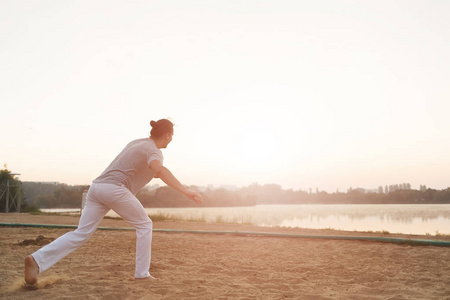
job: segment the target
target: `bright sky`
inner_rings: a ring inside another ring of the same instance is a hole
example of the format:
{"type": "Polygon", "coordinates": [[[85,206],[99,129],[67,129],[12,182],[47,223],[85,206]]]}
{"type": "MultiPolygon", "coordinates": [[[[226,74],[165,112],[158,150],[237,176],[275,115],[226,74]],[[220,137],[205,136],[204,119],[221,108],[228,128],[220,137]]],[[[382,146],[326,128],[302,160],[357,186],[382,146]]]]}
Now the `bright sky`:
{"type": "Polygon", "coordinates": [[[260,184],[275,183],[285,188],[323,190],[330,192],[359,187],[369,188],[407,182],[417,189],[422,184],[438,189],[450,187],[450,1],[301,1],[297,0],[111,1],[34,1],[1,0],[0,5],[0,129],[0,164],[5,164],[24,181],[57,181],[70,184],[88,184],[99,175],[130,140],[148,136],[150,121],[168,117],[176,124],[174,140],[164,152],[165,164],[184,184],[245,186],[256,182],[260,184]]]}

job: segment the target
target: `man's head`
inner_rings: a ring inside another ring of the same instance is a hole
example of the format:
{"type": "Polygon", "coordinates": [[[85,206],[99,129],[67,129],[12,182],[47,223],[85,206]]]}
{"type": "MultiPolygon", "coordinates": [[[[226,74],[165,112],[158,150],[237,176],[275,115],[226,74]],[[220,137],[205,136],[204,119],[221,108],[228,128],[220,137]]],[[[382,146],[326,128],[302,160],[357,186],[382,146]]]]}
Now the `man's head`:
{"type": "Polygon", "coordinates": [[[157,121],[151,121],[150,124],[152,128],[150,134],[150,138],[154,140],[157,147],[160,148],[166,148],[168,144],[172,141],[172,137],[174,133],[174,129],[173,128],[174,126],[172,122],[166,119],[161,119],[157,121]]]}

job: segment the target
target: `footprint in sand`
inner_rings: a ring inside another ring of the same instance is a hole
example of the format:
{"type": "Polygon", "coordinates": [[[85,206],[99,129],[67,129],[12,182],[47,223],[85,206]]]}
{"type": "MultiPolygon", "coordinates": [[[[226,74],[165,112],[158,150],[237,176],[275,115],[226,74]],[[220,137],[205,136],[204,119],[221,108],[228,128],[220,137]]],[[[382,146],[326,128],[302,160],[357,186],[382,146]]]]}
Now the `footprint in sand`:
{"type": "Polygon", "coordinates": [[[51,275],[51,276],[39,278],[37,283],[33,285],[30,285],[26,283],[23,279],[18,279],[12,284],[10,286],[9,292],[11,292],[21,290],[28,290],[26,291],[34,290],[43,289],[48,287],[54,284],[66,281],[70,280],[69,279],[68,277],[56,275],[51,275]]]}

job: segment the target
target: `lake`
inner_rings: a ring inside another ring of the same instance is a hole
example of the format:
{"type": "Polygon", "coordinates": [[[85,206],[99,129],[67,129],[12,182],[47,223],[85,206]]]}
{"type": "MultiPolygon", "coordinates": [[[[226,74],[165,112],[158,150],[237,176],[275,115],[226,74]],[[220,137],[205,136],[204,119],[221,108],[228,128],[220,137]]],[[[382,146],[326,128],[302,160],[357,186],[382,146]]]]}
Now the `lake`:
{"type": "MultiPolygon", "coordinates": [[[[354,205],[341,204],[343,205],[262,205],[247,207],[189,208],[146,208],[148,215],[156,215],[160,214],[168,217],[186,220],[200,220],[208,222],[225,222],[251,224],[261,226],[268,226],[295,227],[317,229],[331,229],[351,231],[386,231],[390,233],[419,234],[450,234],[450,204],[436,205],[354,205]]],[[[70,211],[62,209],[41,209],[45,211],[70,211]]],[[[118,216],[115,212],[111,211],[106,215],[114,217],[118,216]]]]}

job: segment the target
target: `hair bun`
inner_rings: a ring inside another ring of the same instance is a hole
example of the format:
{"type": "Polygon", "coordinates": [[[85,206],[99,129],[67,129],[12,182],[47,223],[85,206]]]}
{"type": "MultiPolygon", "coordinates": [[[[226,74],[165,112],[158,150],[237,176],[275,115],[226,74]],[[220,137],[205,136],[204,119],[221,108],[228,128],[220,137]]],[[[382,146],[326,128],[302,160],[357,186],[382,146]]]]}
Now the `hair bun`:
{"type": "Polygon", "coordinates": [[[168,133],[172,133],[173,135],[173,124],[170,120],[166,119],[161,119],[157,121],[151,120],[150,124],[152,128],[150,134],[151,137],[159,138],[163,136],[168,133]]]}

